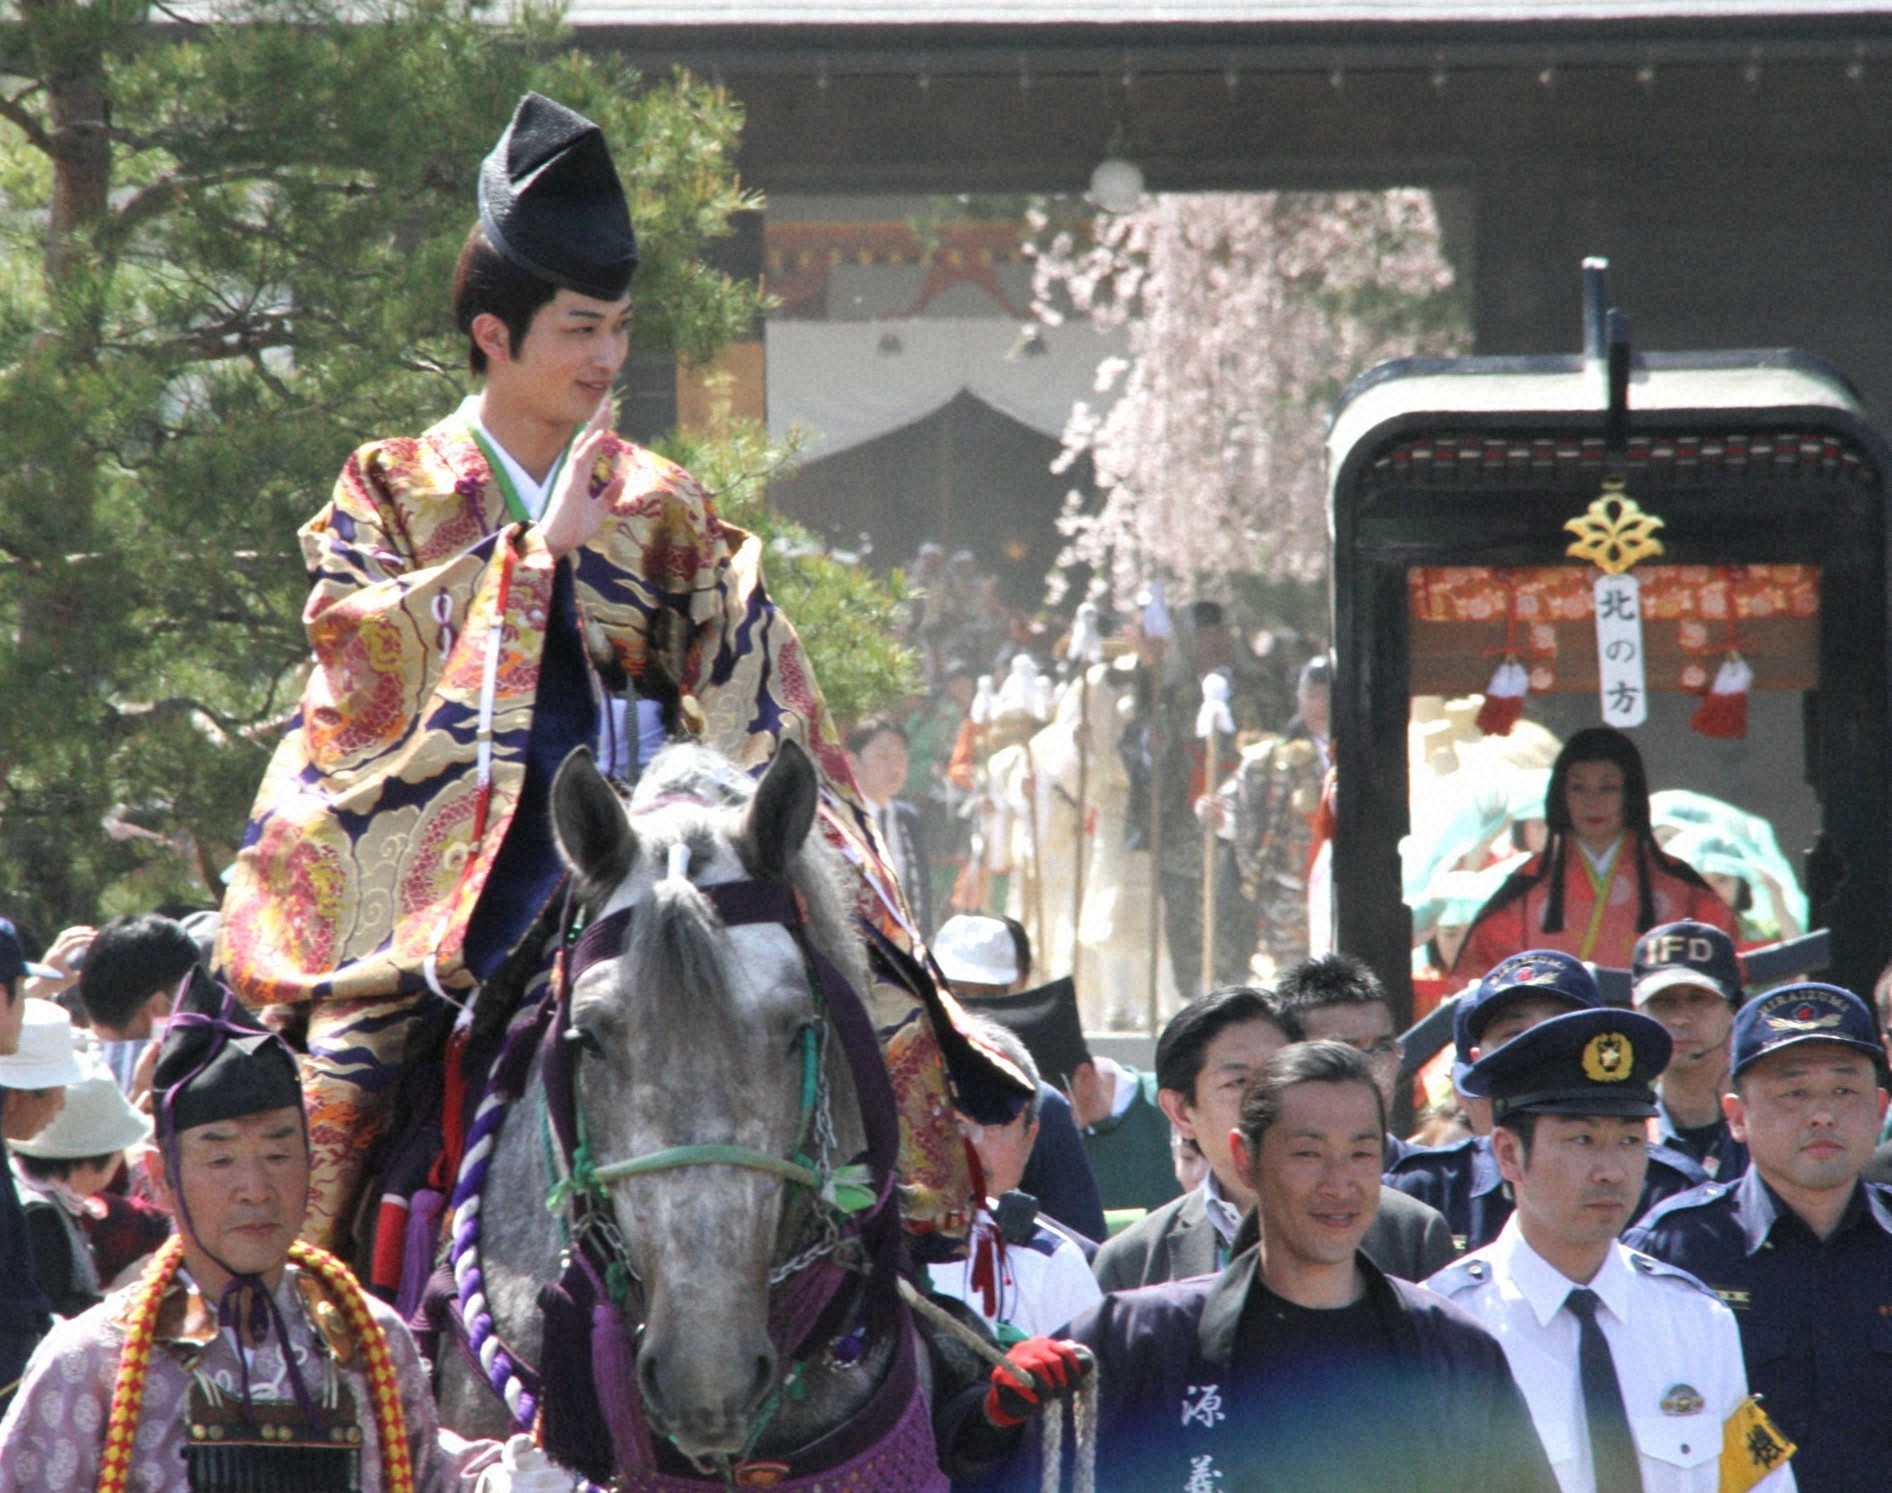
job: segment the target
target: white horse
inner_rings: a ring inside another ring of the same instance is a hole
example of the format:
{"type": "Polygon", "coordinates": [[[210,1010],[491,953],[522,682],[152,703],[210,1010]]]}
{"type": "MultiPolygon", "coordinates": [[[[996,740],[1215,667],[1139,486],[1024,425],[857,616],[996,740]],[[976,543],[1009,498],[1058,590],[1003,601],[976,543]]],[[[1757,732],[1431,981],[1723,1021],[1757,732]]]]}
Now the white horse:
{"type": "Polygon", "coordinates": [[[896,1120],[891,1089],[867,1014],[868,969],[838,858],[815,833],[818,779],[803,750],[785,740],[760,783],[704,748],[673,746],[651,764],[627,807],[579,751],[561,768],[551,806],[585,931],[569,948],[557,998],[519,1022],[470,1134],[453,1221],[453,1261],[471,1355],[442,1349],[442,1420],[470,1433],[502,1435],[539,1414],[554,1459],[626,1489],[726,1483],[808,1488],[842,1469],[876,1486],[945,1490],[931,1429],[929,1367],[893,1281],[900,1227],[891,1189],[896,1120]]]}

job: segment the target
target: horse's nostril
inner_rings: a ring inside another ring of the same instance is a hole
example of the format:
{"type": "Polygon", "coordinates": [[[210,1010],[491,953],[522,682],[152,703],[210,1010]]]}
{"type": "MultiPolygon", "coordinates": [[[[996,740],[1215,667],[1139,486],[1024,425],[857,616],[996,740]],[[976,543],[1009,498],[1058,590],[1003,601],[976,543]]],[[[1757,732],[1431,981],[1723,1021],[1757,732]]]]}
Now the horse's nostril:
{"type": "Polygon", "coordinates": [[[664,1415],[660,1385],[660,1379],[654,1359],[650,1355],[640,1354],[637,1363],[637,1378],[646,1407],[655,1418],[662,1419],[664,1415]]]}
{"type": "Polygon", "coordinates": [[[753,1400],[758,1403],[767,1395],[772,1386],[776,1367],[776,1354],[772,1351],[766,1351],[757,1355],[756,1364],[756,1376],[753,1388],[753,1400]]]}

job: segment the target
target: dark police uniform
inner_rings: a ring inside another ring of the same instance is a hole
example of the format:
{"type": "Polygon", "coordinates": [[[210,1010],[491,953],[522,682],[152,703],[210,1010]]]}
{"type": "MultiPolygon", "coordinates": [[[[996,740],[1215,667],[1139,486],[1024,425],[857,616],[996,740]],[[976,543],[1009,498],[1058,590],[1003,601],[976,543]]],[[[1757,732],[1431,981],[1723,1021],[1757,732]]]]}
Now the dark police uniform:
{"type": "MultiPolygon", "coordinates": [[[[1817,1493],[1892,1489],[1892,1190],[1858,1181],[1832,1236],[1822,1241],[1754,1169],[1735,1181],[1713,1183],[1659,1207],[1627,1238],[1638,1248],[1691,1272],[1735,1311],[1751,1388],[1764,1398],[1769,1417],[1799,1446],[1793,1464],[1801,1488],[1817,1493]]],[[[1837,1043],[1878,1059],[1876,1025],[1864,1002],[1837,987],[1803,983],[1757,997],[1739,1012],[1732,1035],[1734,1074],[1771,1052],[1811,1040],[1837,1043]]]]}
{"type": "MultiPolygon", "coordinates": [[[[1722,930],[1709,924],[1685,920],[1653,927],[1638,940],[1632,958],[1632,1004],[1641,1012],[1652,997],[1678,986],[1692,986],[1714,991],[1738,1011],[1743,1001],[1740,964],[1733,940],[1722,930]]],[[[1677,1125],[1658,1094],[1657,1141],[1666,1152],[1679,1153],[1698,1166],[1706,1179],[1730,1184],[1748,1168],[1747,1148],[1733,1138],[1725,1117],[1708,1126],[1687,1130],[1677,1125]]]]}
{"type": "Polygon", "coordinates": [[[1665,1158],[1679,1156],[1706,1179],[1730,1184],[1748,1169],[1749,1160],[1746,1146],[1733,1138],[1725,1117],[1715,1127],[1702,1127],[1696,1131],[1686,1131],[1677,1126],[1658,1095],[1656,1125],[1657,1142],[1650,1152],[1653,1158],[1659,1149],[1665,1158]]]}
{"type": "Polygon", "coordinates": [[[1697,1276],[1735,1311],[1751,1390],[1762,1397],[1770,1417],[1798,1447],[1793,1463],[1800,1487],[1810,1493],[1892,1489],[1892,1190],[1860,1182],[1833,1236],[1823,1242],[1752,1170],[1731,1184],[1713,1183],[1663,1204],[1626,1236],[1626,1243],[1697,1276]]]}
{"type": "MultiPolygon", "coordinates": [[[[1514,1209],[1491,1151],[1489,1136],[1467,1138],[1446,1147],[1416,1150],[1397,1162],[1384,1178],[1384,1184],[1432,1206],[1444,1214],[1459,1253],[1481,1248],[1495,1239],[1514,1209]]],[[[1692,1157],[1668,1145],[1653,1143],[1648,1148],[1649,1165],[1635,1215],[1638,1219],[1669,1199],[1685,1194],[1709,1181],[1708,1174],[1692,1157]]]]}

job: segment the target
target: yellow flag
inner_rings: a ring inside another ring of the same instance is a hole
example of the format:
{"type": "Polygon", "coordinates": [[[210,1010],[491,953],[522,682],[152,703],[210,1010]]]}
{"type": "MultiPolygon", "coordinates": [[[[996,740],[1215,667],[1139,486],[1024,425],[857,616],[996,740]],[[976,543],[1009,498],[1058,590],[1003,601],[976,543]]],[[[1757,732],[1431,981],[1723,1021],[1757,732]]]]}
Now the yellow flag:
{"type": "Polygon", "coordinates": [[[1722,1452],[1719,1461],[1719,1493],[1747,1493],[1777,1467],[1785,1463],[1797,1449],[1771,1422],[1756,1399],[1749,1397],[1740,1404],[1724,1423],[1722,1452]]]}

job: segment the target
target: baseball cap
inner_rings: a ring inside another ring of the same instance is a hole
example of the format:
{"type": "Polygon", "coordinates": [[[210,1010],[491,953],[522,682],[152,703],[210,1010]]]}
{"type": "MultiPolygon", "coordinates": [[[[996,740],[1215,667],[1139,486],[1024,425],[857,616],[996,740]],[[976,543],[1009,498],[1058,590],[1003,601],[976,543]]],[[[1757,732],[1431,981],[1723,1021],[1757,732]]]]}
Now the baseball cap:
{"type": "Polygon", "coordinates": [[[1686,920],[1655,926],[1639,938],[1632,955],[1632,1000],[1637,1007],[1660,991],[1683,985],[1699,985],[1712,989],[1737,1006],[1742,998],[1741,970],[1733,941],[1721,929],[1698,921],[1686,920]]]}
{"type": "Polygon", "coordinates": [[[0,917],[0,983],[10,984],[23,976],[59,979],[61,974],[47,966],[27,960],[17,927],[9,920],[0,917]]]}
{"type": "Polygon", "coordinates": [[[1883,1060],[1873,1013],[1859,997],[1841,988],[1821,983],[1807,982],[1783,987],[1756,997],[1740,1009],[1733,1024],[1731,1073],[1736,1076],[1763,1056],[1786,1047],[1810,1041],[1832,1041],[1883,1060]]]}
{"type": "Polygon", "coordinates": [[[1546,997],[1563,1000],[1574,1008],[1593,1008],[1602,1005],[1596,983],[1588,968],[1572,955],[1556,950],[1534,950],[1512,955],[1493,967],[1460,1003],[1456,1024],[1466,1050],[1478,1044],[1485,1029],[1505,1007],[1526,999],[1546,997]]]}

